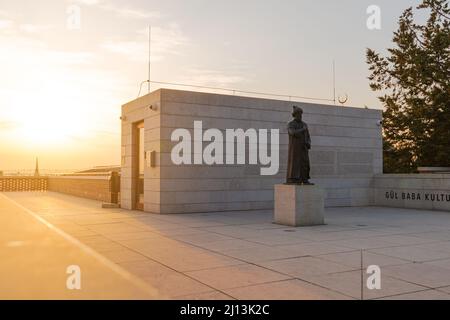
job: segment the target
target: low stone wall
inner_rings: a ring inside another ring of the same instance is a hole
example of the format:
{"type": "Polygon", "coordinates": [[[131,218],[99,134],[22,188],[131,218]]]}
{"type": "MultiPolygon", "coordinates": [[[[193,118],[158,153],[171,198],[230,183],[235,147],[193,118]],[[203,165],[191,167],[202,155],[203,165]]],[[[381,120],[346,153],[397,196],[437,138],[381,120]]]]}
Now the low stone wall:
{"type": "Polygon", "coordinates": [[[375,205],[391,207],[410,208],[434,210],[450,211],[450,174],[384,174],[374,176],[374,195],[375,205]]]}
{"type": "Polygon", "coordinates": [[[72,195],[90,199],[108,202],[112,202],[112,195],[110,185],[110,175],[103,175],[101,176],[53,176],[48,178],[48,190],[72,195]]]}

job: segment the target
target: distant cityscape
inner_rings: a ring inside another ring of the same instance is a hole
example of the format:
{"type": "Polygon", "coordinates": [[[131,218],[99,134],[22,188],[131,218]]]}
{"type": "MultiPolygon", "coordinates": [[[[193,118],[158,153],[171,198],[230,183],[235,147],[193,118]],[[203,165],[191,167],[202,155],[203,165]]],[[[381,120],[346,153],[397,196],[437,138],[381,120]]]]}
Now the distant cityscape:
{"type": "Polygon", "coordinates": [[[95,166],[88,168],[66,169],[41,169],[39,166],[39,162],[37,158],[36,160],[35,168],[31,169],[28,168],[26,169],[2,170],[0,167],[0,176],[52,176],[72,174],[85,174],[104,173],[113,171],[120,172],[120,165],[95,166]]]}

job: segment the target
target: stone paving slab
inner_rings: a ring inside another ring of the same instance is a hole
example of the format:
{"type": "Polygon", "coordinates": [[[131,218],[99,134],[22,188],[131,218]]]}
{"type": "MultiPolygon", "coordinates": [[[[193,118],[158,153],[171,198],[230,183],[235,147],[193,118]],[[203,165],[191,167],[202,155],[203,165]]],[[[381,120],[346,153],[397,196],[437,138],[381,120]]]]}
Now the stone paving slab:
{"type": "Polygon", "coordinates": [[[450,286],[450,276],[446,277],[444,275],[449,275],[448,270],[437,266],[420,263],[413,264],[404,264],[396,266],[388,266],[383,269],[383,273],[389,276],[394,278],[399,279],[430,288],[437,288],[446,286],[450,286]]]}
{"type": "Polygon", "coordinates": [[[4,196],[0,193],[0,225],[2,229],[0,233],[0,299],[147,299],[164,297],[156,289],[146,285],[134,276],[103,258],[74,240],[49,226],[4,196]],[[69,265],[78,265],[81,272],[81,290],[69,290],[65,284],[69,275],[66,272],[69,265]]]}
{"type": "Polygon", "coordinates": [[[446,259],[442,260],[438,260],[429,262],[426,262],[423,264],[428,265],[437,266],[438,267],[450,270],[450,259],[446,259]]]}
{"type": "MultiPolygon", "coordinates": [[[[316,276],[311,276],[307,278],[308,281],[337,292],[347,295],[356,299],[361,299],[361,273],[359,269],[358,271],[343,272],[316,276]]],[[[414,284],[401,280],[385,276],[382,277],[381,290],[368,290],[367,287],[363,286],[363,299],[372,299],[391,296],[420,291],[427,289],[429,288],[414,284]]]]}
{"type": "Polygon", "coordinates": [[[238,299],[251,300],[351,300],[352,297],[321,287],[300,280],[295,279],[289,280],[263,284],[224,290],[226,293],[238,299]]]}
{"type": "Polygon", "coordinates": [[[379,299],[381,300],[448,300],[448,294],[441,292],[437,290],[426,290],[417,292],[398,295],[382,298],[379,299]]]}
{"type": "Polygon", "coordinates": [[[438,291],[445,292],[450,294],[450,286],[446,287],[442,287],[437,289],[438,291]]]}
{"type": "Polygon", "coordinates": [[[371,252],[398,258],[408,260],[412,262],[423,262],[443,259],[448,258],[450,253],[441,251],[427,249],[419,246],[399,246],[395,247],[382,248],[374,249],[370,249],[369,252],[371,252]]]}
{"type": "Polygon", "coordinates": [[[4,195],[74,237],[100,254],[106,260],[158,290],[159,296],[171,299],[361,299],[361,248],[363,256],[363,279],[367,279],[366,266],[377,265],[381,268],[381,290],[363,290],[364,299],[450,299],[450,255],[448,234],[450,234],[450,215],[431,211],[369,207],[357,208],[327,208],[326,213],[327,226],[295,228],[280,226],[272,223],[272,212],[268,210],[212,213],[159,215],[119,209],[102,209],[99,202],[50,192],[42,193],[5,193],[4,195]]]}
{"type": "MultiPolygon", "coordinates": [[[[361,251],[357,250],[359,251],[354,251],[338,253],[334,253],[316,256],[318,258],[337,263],[349,266],[353,268],[360,268],[361,264],[361,251]]],[[[399,265],[403,264],[412,263],[410,261],[369,252],[363,252],[363,263],[364,269],[371,265],[377,265],[381,267],[393,265],[399,265]]]]}
{"type": "Polygon", "coordinates": [[[351,271],[360,268],[348,266],[338,263],[322,260],[317,257],[311,257],[307,256],[305,257],[287,259],[268,261],[260,263],[265,267],[297,278],[303,279],[307,276],[316,276],[347,271],[351,271]]]}
{"type": "Polygon", "coordinates": [[[175,299],[182,300],[236,300],[225,294],[217,291],[210,291],[210,292],[195,294],[186,295],[182,296],[176,296],[175,299]]]}
{"type": "Polygon", "coordinates": [[[221,290],[270,282],[275,282],[292,278],[290,276],[263,268],[259,266],[248,264],[242,264],[240,265],[209,269],[197,271],[187,272],[187,274],[213,287],[221,290]]]}

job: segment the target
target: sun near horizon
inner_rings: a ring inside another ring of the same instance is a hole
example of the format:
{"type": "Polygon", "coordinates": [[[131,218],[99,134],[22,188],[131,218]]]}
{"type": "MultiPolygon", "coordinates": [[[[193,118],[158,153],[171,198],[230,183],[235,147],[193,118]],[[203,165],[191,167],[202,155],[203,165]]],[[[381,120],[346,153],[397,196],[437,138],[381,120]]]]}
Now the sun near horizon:
{"type": "MultiPolygon", "coordinates": [[[[151,63],[151,80],[179,83],[329,99],[333,97],[332,60],[336,61],[336,94],[349,97],[348,106],[381,108],[375,94],[369,90],[364,51],[368,45],[379,49],[388,47],[398,18],[405,5],[382,0],[379,6],[390,9],[383,12],[383,29],[375,32],[365,29],[366,9],[370,1],[360,1],[346,5],[324,0],[320,4],[307,1],[288,1],[281,7],[275,1],[221,2],[194,2],[173,1],[169,3],[135,0],[127,2],[103,0],[43,1],[31,2],[21,1],[3,1],[0,10],[0,131],[0,171],[33,170],[35,156],[40,158],[43,169],[80,169],[94,166],[120,164],[120,106],[137,97],[140,83],[148,78],[148,26],[152,26],[151,63]],[[321,21],[334,28],[322,29],[321,21]],[[191,10],[201,4],[203,10],[191,10]],[[266,23],[270,15],[271,23],[266,23]]],[[[153,83],[152,90],[162,87],[153,83]]],[[[410,4],[415,5],[418,1],[410,0],[410,4]]]]}

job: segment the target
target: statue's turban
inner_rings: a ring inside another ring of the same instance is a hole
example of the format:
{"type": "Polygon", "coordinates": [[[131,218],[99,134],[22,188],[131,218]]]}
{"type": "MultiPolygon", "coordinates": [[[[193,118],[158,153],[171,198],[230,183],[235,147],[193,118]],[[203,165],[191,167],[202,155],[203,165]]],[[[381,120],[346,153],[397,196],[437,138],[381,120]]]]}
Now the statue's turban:
{"type": "Polygon", "coordinates": [[[294,116],[299,113],[302,114],[303,112],[303,111],[300,107],[296,106],[293,106],[293,110],[292,115],[294,116]]]}

